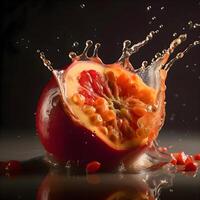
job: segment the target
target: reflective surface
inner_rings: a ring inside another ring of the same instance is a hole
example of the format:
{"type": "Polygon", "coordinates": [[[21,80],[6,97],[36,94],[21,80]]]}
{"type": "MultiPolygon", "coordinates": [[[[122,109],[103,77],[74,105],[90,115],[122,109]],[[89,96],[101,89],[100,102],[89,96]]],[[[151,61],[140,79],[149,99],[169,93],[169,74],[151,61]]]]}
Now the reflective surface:
{"type": "MultiPolygon", "coordinates": [[[[168,199],[187,199],[200,200],[200,192],[199,188],[200,184],[200,174],[180,174],[182,173],[174,174],[166,166],[162,169],[154,171],[145,172],[138,174],[106,173],[101,173],[88,175],[73,168],[60,169],[56,168],[50,169],[43,158],[44,152],[37,138],[34,134],[28,136],[19,133],[17,137],[6,137],[7,134],[1,134],[0,145],[0,160],[16,159],[23,160],[27,160],[22,162],[23,168],[26,170],[17,175],[7,174],[0,176],[0,200],[15,199],[35,199],[39,200],[66,199],[78,199],[127,200],[148,200],[159,199],[163,200],[168,199]]],[[[177,135],[173,138],[166,138],[164,137],[160,139],[163,144],[169,145],[176,145],[176,150],[187,150],[187,153],[194,153],[199,151],[199,147],[197,143],[200,141],[200,138],[194,138],[194,140],[183,140],[179,141],[177,138],[181,135],[177,135]]]]}
{"type": "Polygon", "coordinates": [[[167,199],[187,199],[191,198],[195,200],[200,200],[200,193],[199,189],[200,181],[199,175],[196,177],[182,175],[178,174],[175,177],[173,174],[169,174],[163,171],[156,171],[143,174],[105,174],[79,175],[75,174],[71,175],[67,173],[55,171],[50,171],[48,174],[44,173],[13,177],[0,177],[0,195],[2,200],[9,199],[33,199],[42,200],[57,199],[55,200],[64,199],[85,199],[120,200],[128,200],[130,199],[135,200],[141,199],[148,200],[157,199],[159,196],[161,200],[167,199]]]}

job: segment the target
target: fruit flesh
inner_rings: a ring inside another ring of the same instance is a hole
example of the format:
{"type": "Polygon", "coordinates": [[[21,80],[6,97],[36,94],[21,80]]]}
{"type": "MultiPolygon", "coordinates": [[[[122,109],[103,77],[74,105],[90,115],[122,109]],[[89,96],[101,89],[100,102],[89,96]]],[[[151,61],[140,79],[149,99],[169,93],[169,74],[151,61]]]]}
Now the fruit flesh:
{"type": "Polygon", "coordinates": [[[146,146],[137,149],[133,148],[129,151],[127,150],[116,150],[112,148],[106,144],[99,138],[95,135],[92,135],[91,132],[73,121],[64,111],[59,87],[54,77],[48,82],[41,95],[38,103],[36,119],[36,127],[39,138],[48,154],[56,161],[63,164],[68,161],[77,162],[81,167],[85,167],[88,163],[94,160],[99,161],[102,165],[102,169],[110,170],[116,167],[123,158],[129,155],[130,151],[132,153],[131,159],[135,159],[145,151],[146,146]]]}
{"type": "Polygon", "coordinates": [[[81,125],[90,130],[92,134],[96,135],[112,148],[120,150],[128,149],[146,144],[151,140],[148,139],[153,139],[155,134],[159,130],[161,123],[156,126],[154,120],[160,121],[160,113],[157,112],[158,102],[158,91],[153,88],[146,85],[139,76],[124,69],[120,65],[108,66],[103,65],[90,61],[78,61],[66,70],[64,76],[64,94],[62,94],[64,101],[65,109],[71,108],[70,110],[81,125]]]}

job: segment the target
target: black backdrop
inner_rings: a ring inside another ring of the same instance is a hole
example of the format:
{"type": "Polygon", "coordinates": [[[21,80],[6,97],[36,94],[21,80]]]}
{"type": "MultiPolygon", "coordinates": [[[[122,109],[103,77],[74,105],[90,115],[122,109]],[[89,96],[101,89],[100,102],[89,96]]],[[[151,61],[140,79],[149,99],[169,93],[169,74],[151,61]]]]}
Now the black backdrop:
{"type": "MultiPolygon", "coordinates": [[[[169,42],[174,38],[172,33],[188,33],[188,40],[178,50],[183,49],[191,42],[199,38],[200,28],[189,30],[187,24],[190,20],[200,23],[200,2],[195,0],[189,1],[169,1],[143,0],[129,1],[125,0],[117,1],[89,1],[33,0],[15,1],[10,0],[3,4],[2,10],[3,16],[1,26],[1,68],[1,130],[28,129],[35,129],[34,115],[36,108],[38,98],[43,87],[50,77],[50,74],[43,66],[36,51],[38,49],[43,50],[53,63],[54,67],[58,68],[63,66],[70,62],[67,54],[72,50],[79,52],[83,49],[85,41],[88,39],[103,43],[99,53],[105,63],[112,62],[116,60],[120,55],[122,43],[125,39],[129,39],[133,42],[141,41],[149,31],[157,29],[162,23],[163,25],[159,35],[155,37],[152,41],[132,58],[132,62],[134,66],[140,66],[142,61],[147,59],[149,62],[156,52],[168,47],[169,42]],[[72,46],[77,41],[78,45],[72,46]],[[147,6],[151,6],[148,11],[147,6]]],[[[167,80],[167,115],[165,129],[179,129],[185,131],[200,131],[200,60],[199,62],[200,48],[196,47],[183,59],[176,64],[171,71],[167,80]]]]}

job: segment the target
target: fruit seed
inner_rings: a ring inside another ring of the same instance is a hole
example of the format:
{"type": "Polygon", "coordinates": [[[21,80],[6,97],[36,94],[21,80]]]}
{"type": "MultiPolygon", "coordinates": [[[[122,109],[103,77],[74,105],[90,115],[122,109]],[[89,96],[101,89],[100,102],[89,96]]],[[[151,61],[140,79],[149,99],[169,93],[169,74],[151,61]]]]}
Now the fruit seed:
{"type": "Polygon", "coordinates": [[[103,121],[102,117],[100,116],[102,115],[97,114],[95,114],[90,117],[91,122],[95,125],[102,125],[103,121]]]}
{"type": "Polygon", "coordinates": [[[84,105],[85,101],[85,97],[82,95],[77,93],[72,96],[72,101],[76,104],[81,106],[84,105]]]}
{"type": "Polygon", "coordinates": [[[92,106],[86,105],[84,105],[82,109],[84,113],[88,114],[89,115],[90,115],[96,112],[96,108],[92,106]]]}

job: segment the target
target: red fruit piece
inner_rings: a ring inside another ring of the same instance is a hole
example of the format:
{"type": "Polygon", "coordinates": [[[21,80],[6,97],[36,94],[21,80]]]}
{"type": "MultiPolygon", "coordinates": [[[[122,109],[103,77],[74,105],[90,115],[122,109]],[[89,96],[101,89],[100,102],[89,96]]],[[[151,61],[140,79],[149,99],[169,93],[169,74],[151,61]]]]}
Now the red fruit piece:
{"type": "Polygon", "coordinates": [[[188,163],[193,162],[193,157],[189,155],[188,155],[186,160],[185,163],[186,165],[188,163]]]}
{"type": "Polygon", "coordinates": [[[22,167],[20,162],[15,160],[11,160],[7,162],[5,168],[6,171],[11,172],[17,172],[21,171],[22,167]]]}
{"type": "Polygon", "coordinates": [[[193,156],[195,160],[200,161],[200,153],[198,154],[197,154],[193,156]]]}
{"type": "Polygon", "coordinates": [[[175,154],[171,154],[171,159],[172,157],[171,163],[174,165],[178,164],[177,163],[177,161],[174,155],[175,154]]]}
{"type": "Polygon", "coordinates": [[[178,165],[184,165],[186,162],[187,156],[184,152],[180,152],[178,153],[173,153],[173,155],[175,158],[177,162],[175,163],[178,165]]]}
{"type": "Polygon", "coordinates": [[[97,172],[100,168],[101,167],[101,163],[100,163],[97,161],[93,161],[89,163],[88,163],[86,167],[86,172],[89,173],[93,173],[97,172]]]}
{"type": "Polygon", "coordinates": [[[193,162],[188,162],[187,164],[186,162],[185,169],[183,170],[188,171],[196,171],[197,169],[197,164],[193,162]]]}

